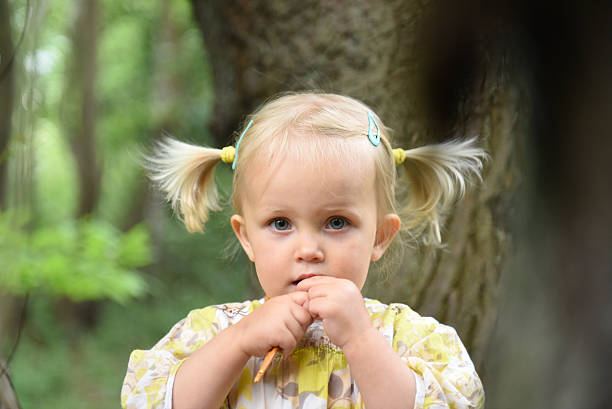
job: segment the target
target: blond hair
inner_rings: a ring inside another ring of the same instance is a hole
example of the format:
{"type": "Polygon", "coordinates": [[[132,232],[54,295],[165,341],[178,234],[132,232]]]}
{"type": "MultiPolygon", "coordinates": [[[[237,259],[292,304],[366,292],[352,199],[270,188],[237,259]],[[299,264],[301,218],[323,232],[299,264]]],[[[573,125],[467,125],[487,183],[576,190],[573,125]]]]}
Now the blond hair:
{"type": "Polygon", "coordinates": [[[245,179],[250,164],[257,158],[273,165],[292,153],[303,159],[308,167],[308,160],[315,162],[335,157],[345,160],[358,160],[362,153],[350,148],[346,140],[368,139],[368,112],[377,123],[380,136],[380,146],[371,146],[374,157],[379,214],[397,213],[396,192],[397,177],[396,164],[403,160],[409,191],[401,212],[404,228],[414,237],[428,243],[441,243],[440,216],[454,201],[465,193],[469,177],[473,175],[479,178],[485,153],[477,146],[474,139],[463,141],[455,140],[435,145],[429,145],[408,150],[392,149],[388,130],[373,111],[363,103],[352,98],[335,94],[313,93],[282,94],[266,103],[247,118],[251,121],[234,157],[227,158],[227,147],[223,150],[191,145],[167,138],[159,142],[147,160],[151,179],[158,184],[190,232],[202,231],[210,210],[219,210],[218,194],[214,181],[214,170],[219,161],[235,160],[233,188],[233,207],[236,212],[241,212],[245,179]]]}

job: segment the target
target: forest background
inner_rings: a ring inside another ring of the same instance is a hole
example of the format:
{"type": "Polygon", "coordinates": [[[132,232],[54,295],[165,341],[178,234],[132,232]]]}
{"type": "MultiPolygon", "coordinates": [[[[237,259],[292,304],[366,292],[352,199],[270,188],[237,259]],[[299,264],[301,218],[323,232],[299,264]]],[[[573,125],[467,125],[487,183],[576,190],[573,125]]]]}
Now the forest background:
{"type": "MultiPolygon", "coordinates": [[[[345,1],[97,0],[78,1],[0,0],[0,408],[116,408],[130,351],[149,348],[192,308],[262,296],[251,267],[236,248],[228,221],[230,206],[212,216],[205,235],[189,235],[146,179],[138,157],[166,132],[182,140],[219,147],[231,144],[244,116],[272,95],[289,90],[317,89],[351,95],[367,102],[393,130],[395,144],[406,147],[476,134],[489,155],[482,182],[447,216],[443,249],[410,247],[389,277],[373,271],[363,293],[386,302],[403,302],[458,329],[484,381],[488,407],[612,408],[607,372],[612,360],[612,211],[612,137],[612,7],[591,2],[468,1],[447,3],[411,0],[345,1]]],[[[220,166],[217,178],[229,198],[231,171],[220,166]]]]}

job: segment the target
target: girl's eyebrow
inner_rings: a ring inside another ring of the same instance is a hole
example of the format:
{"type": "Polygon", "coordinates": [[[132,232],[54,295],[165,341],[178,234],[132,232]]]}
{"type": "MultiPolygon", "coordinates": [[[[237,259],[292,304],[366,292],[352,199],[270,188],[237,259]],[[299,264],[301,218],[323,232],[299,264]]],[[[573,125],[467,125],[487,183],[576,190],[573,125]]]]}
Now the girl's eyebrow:
{"type": "Polygon", "coordinates": [[[264,219],[268,219],[272,217],[291,217],[293,213],[291,209],[287,208],[280,207],[275,205],[268,206],[261,206],[254,212],[254,216],[258,218],[264,219]]]}
{"type": "MultiPolygon", "coordinates": [[[[336,210],[340,211],[345,210],[356,211],[357,206],[351,201],[343,201],[343,202],[324,204],[318,207],[318,209],[326,211],[332,211],[336,210]]],[[[264,204],[260,205],[260,209],[267,212],[282,212],[287,211],[292,209],[292,206],[285,206],[276,203],[272,204],[264,204]]]]}
{"type": "Polygon", "coordinates": [[[286,212],[289,210],[288,208],[276,205],[263,205],[262,207],[261,205],[259,210],[262,212],[269,213],[275,213],[273,214],[286,212]]]}
{"type": "MultiPolygon", "coordinates": [[[[352,219],[360,219],[359,212],[354,205],[348,204],[332,204],[334,205],[322,206],[316,209],[317,213],[323,213],[327,216],[332,216],[336,214],[341,215],[347,215],[352,219]]],[[[281,216],[292,216],[295,210],[289,207],[284,207],[276,205],[268,205],[270,206],[263,205],[257,212],[257,214],[268,217],[281,216]]]]}

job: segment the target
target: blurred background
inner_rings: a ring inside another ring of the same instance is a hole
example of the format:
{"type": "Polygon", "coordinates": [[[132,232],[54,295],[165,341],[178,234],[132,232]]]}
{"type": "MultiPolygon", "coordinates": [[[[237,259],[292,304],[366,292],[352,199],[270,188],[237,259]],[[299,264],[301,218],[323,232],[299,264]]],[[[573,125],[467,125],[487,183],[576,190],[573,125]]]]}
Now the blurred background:
{"type": "MultiPolygon", "coordinates": [[[[363,294],[387,302],[403,302],[456,328],[469,351],[485,385],[488,408],[541,407],[572,408],[610,408],[612,399],[607,376],[612,359],[612,23],[612,6],[595,2],[466,1],[449,3],[409,0],[303,1],[139,0],[0,0],[0,408],[115,408],[131,350],[149,348],[193,308],[263,296],[250,265],[236,247],[228,221],[230,206],[212,216],[203,235],[190,235],[147,181],[138,159],[164,132],[185,141],[219,147],[231,144],[245,116],[265,100],[282,91],[315,89],[351,95],[368,103],[393,131],[394,145],[406,147],[476,135],[490,156],[481,182],[445,218],[444,249],[432,249],[409,244],[398,256],[391,272],[374,265],[363,294]]],[[[220,165],[216,178],[229,204],[232,171],[220,165]]]]}

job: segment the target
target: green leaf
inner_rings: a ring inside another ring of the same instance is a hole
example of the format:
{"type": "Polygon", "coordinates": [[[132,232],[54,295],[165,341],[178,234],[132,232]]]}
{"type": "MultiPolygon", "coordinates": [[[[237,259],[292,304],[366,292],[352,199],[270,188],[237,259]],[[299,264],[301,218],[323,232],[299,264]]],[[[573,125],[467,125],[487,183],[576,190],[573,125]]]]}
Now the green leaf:
{"type": "Polygon", "coordinates": [[[67,221],[55,226],[44,226],[26,234],[22,224],[11,221],[12,215],[0,212],[0,257],[3,261],[0,271],[0,287],[12,293],[21,294],[34,291],[68,297],[76,301],[80,301],[106,298],[123,303],[146,292],[146,283],[139,273],[132,269],[147,265],[151,260],[151,247],[148,232],[144,226],[138,226],[126,233],[121,232],[108,223],[93,219],[85,219],[78,222],[67,221]]]}

